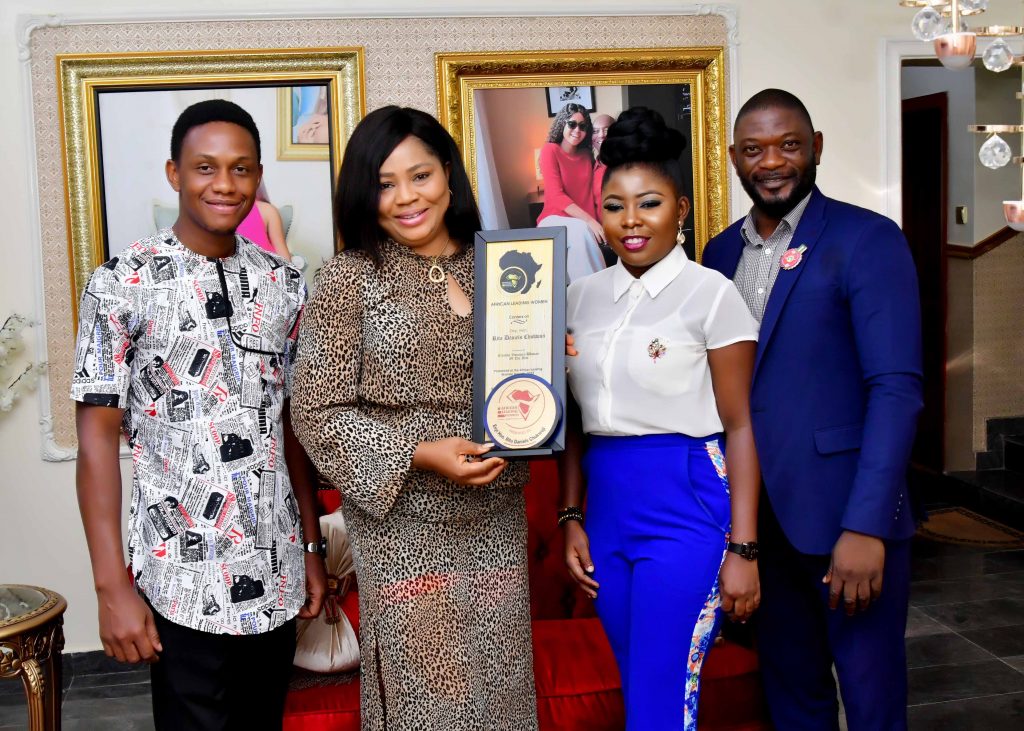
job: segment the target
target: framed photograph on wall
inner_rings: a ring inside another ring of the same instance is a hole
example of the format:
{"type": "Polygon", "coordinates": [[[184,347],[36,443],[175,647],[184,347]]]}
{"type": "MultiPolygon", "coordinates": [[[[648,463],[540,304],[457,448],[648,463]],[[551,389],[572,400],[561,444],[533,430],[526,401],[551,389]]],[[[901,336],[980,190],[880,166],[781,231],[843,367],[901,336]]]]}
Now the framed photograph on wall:
{"type": "Polygon", "coordinates": [[[278,88],[277,141],[277,160],[328,160],[330,136],[330,99],[329,88],[322,84],[313,85],[282,87],[278,88]]]}
{"type": "MultiPolygon", "coordinates": [[[[718,47],[439,53],[435,57],[438,86],[438,114],[459,146],[477,196],[485,229],[527,228],[535,226],[569,225],[564,216],[552,223],[545,214],[547,190],[566,190],[565,180],[544,180],[551,167],[544,165],[545,150],[571,138],[578,140],[581,125],[585,132],[576,152],[593,161],[592,197],[588,203],[600,217],[600,182],[593,133],[595,125],[609,126],[621,112],[636,105],[655,109],[686,138],[687,145],[681,160],[691,211],[684,225],[689,255],[698,260],[707,241],[728,225],[728,168],[726,128],[724,48],[718,47]],[[567,89],[586,90],[579,95],[585,110],[570,115],[552,107],[567,89]]],[[[569,230],[569,249],[574,247],[573,231],[569,230]]],[[[585,201],[572,201],[583,208],[585,201]]]]}
{"type": "Polygon", "coordinates": [[[567,103],[575,103],[585,107],[592,113],[596,111],[594,104],[594,87],[567,86],[547,87],[547,94],[548,116],[553,118],[567,103]]]}

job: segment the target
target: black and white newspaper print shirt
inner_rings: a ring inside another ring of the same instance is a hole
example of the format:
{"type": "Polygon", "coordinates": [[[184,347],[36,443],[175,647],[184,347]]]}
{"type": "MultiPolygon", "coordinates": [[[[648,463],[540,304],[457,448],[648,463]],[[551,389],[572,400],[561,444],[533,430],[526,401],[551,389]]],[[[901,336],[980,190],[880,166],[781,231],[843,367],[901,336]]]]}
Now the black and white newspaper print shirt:
{"type": "Polygon", "coordinates": [[[187,249],[168,228],[135,243],[93,273],[81,302],[72,396],[76,401],[125,409],[123,430],[133,456],[133,485],[129,521],[129,556],[135,582],[161,616],[182,625],[210,633],[257,634],[276,628],[296,614],[306,598],[300,518],[283,456],[282,415],[306,288],[300,271],[239,236],[235,255],[217,261],[187,249]]]}

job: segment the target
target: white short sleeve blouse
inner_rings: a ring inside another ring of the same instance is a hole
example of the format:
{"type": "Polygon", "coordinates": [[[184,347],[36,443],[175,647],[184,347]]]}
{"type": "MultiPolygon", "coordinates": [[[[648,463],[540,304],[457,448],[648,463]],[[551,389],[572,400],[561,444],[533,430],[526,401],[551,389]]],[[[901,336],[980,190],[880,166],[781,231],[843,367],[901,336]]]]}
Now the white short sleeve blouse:
{"type": "Polygon", "coordinates": [[[602,435],[639,435],[659,433],[679,433],[699,438],[723,431],[717,408],[706,351],[757,338],[758,326],[731,280],[690,260],[679,246],[639,278],[635,278],[620,264],[574,282],[568,290],[567,322],[574,335],[579,356],[568,358],[570,387],[582,413],[584,432],[602,435]]]}

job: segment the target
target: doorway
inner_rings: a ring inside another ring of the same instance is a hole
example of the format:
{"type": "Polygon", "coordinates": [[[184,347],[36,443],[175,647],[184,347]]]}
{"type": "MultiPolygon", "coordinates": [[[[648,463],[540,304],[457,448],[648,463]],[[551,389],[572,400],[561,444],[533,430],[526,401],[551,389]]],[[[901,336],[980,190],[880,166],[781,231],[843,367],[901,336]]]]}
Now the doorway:
{"type": "Polygon", "coordinates": [[[912,455],[912,464],[929,472],[942,473],[945,464],[947,275],[948,133],[948,96],[943,92],[903,100],[901,118],[902,142],[902,214],[903,230],[912,251],[918,274],[922,322],[922,342],[924,389],[924,402],[912,455]]]}

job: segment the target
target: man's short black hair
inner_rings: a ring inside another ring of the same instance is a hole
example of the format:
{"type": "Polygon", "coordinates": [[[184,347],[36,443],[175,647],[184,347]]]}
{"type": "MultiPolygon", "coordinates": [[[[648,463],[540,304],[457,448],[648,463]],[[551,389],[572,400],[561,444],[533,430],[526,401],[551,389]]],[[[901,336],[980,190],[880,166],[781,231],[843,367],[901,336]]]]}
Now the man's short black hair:
{"type": "Polygon", "coordinates": [[[770,88],[758,92],[744,103],[737,114],[734,126],[734,130],[744,116],[752,112],[776,108],[794,111],[806,121],[813,134],[814,128],[809,112],[801,100],[793,94],[785,90],[770,88]]]}
{"type": "Polygon", "coordinates": [[[250,133],[256,146],[257,162],[261,160],[261,148],[259,131],[251,115],[241,107],[229,101],[221,99],[213,99],[199,102],[190,106],[183,111],[175,123],[172,132],[170,150],[171,160],[179,162],[183,139],[191,129],[211,122],[226,122],[238,125],[250,133]]]}

